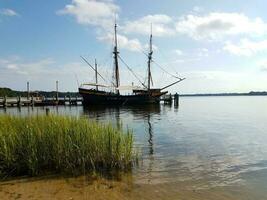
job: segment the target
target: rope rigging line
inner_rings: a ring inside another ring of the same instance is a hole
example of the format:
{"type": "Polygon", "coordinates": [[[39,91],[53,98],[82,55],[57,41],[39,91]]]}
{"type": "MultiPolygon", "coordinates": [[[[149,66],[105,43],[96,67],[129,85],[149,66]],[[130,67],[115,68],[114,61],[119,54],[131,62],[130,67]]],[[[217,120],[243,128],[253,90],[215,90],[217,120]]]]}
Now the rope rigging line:
{"type": "Polygon", "coordinates": [[[121,61],[128,69],[135,77],[146,89],[147,87],[138,77],[133,71],[122,58],[118,55],[118,57],[121,61]]]}
{"type": "MultiPolygon", "coordinates": [[[[180,79],[181,79],[181,78],[170,73],[166,70],[160,65],[156,62],[154,62],[156,61],[152,59],[152,62],[156,64],[160,69],[169,75],[175,78],[180,79]]],[[[139,48],[138,48],[140,52],[147,56],[149,55],[143,50],[144,49],[139,48]]]]}
{"type": "MultiPolygon", "coordinates": [[[[82,56],[79,56],[83,59],[81,60],[84,60],[85,64],[86,62],[95,72],[95,68],[82,56]]],[[[110,83],[98,72],[97,73],[102,79],[102,80],[108,84],[110,83]]],[[[113,86],[114,86],[114,85],[112,82],[113,86]]]]}
{"type": "MultiPolygon", "coordinates": [[[[137,47],[139,51],[145,55],[146,57],[150,56],[141,48],[137,47]]],[[[147,82],[148,77],[145,77],[144,82],[143,81],[142,85],[145,85],[146,80],[147,82]]],[[[151,81],[153,87],[153,83],[152,74],[150,74],[151,78],[151,81]]]]}
{"type": "MultiPolygon", "coordinates": [[[[163,68],[165,67],[163,67],[154,60],[151,61],[153,62],[163,71],[169,75],[177,79],[181,79],[180,80],[183,78],[179,77],[178,78],[178,73],[174,71],[177,75],[172,74],[166,70],[163,68]]],[[[161,51],[160,47],[158,50],[159,55],[163,56],[164,58],[164,59],[168,60],[168,58],[167,58],[165,53],[163,52],[165,51],[161,51]]]]}
{"type": "Polygon", "coordinates": [[[142,53],[146,56],[148,57],[148,54],[142,49],[138,47],[137,47],[141,53],[142,53]]]}
{"type": "MultiPolygon", "coordinates": [[[[80,56],[84,61],[85,62],[95,71],[95,68],[82,56],[80,56]]],[[[106,83],[107,81],[98,71],[97,73],[106,83]]]]}
{"type": "Polygon", "coordinates": [[[181,78],[170,73],[166,70],[160,65],[156,62],[153,60],[151,61],[156,64],[159,68],[169,75],[175,78],[180,79],[181,79],[181,78]]]}

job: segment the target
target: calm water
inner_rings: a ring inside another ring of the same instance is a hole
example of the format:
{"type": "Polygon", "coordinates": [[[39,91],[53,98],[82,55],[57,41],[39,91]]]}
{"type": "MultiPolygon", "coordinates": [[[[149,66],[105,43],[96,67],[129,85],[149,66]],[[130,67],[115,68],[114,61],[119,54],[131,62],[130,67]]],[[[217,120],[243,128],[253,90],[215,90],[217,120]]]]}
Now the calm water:
{"type": "MultiPolygon", "coordinates": [[[[181,97],[179,107],[164,105],[141,107],[103,108],[104,107],[85,108],[81,106],[72,106],[50,107],[51,112],[55,113],[78,116],[84,116],[103,122],[110,122],[116,125],[122,122],[124,127],[127,127],[133,130],[136,142],[136,147],[142,152],[142,158],[141,165],[133,170],[133,176],[136,184],[178,183],[183,182],[191,183],[188,186],[197,189],[209,189],[217,187],[240,187],[247,191],[251,197],[267,199],[267,97],[181,97]]],[[[46,112],[44,108],[30,108],[24,107],[19,110],[16,108],[0,109],[0,113],[7,113],[19,115],[38,114],[46,112]]]]}

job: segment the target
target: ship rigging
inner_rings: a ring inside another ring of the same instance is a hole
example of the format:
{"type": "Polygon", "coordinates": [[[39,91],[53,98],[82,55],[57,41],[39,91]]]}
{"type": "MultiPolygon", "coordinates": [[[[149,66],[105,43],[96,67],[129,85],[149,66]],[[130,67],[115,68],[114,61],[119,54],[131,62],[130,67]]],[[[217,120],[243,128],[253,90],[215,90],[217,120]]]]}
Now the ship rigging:
{"type": "Polygon", "coordinates": [[[119,54],[118,47],[117,29],[117,25],[115,22],[114,31],[115,36],[114,43],[113,53],[114,65],[114,76],[115,80],[112,84],[112,86],[98,84],[98,75],[103,81],[107,82],[106,78],[105,78],[98,72],[96,59],[94,68],[85,58],[81,56],[81,57],[90,67],[95,73],[95,84],[89,83],[82,84],[79,88],[79,92],[83,98],[83,105],[98,104],[120,105],[131,104],[131,105],[138,104],[143,104],[160,103],[160,97],[169,91],[162,91],[169,87],[178,83],[186,79],[171,75],[178,80],[162,88],[151,88],[151,83],[153,86],[153,82],[151,72],[151,64],[153,61],[152,57],[153,53],[152,42],[152,26],[151,28],[151,32],[149,40],[149,51],[147,55],[148,60],[147,63],[147,84],[141,81],[131,68],[129,67],[119,54]],[[124,64],[125,64],[129,71],[135,76],[142,86],[137,87],[132,86],[132,94],[124,95],[120,93],[120,89],[124,89],[120,84],[119,60],[124,64]],[[111,90],[108,92],[103,89],[98,88],[108,88],[111,90]],[[84,86],[89,86],[94,87],[89,89],[84,86]],[[116,91],[112,91],[113,88],[116,91]]]}

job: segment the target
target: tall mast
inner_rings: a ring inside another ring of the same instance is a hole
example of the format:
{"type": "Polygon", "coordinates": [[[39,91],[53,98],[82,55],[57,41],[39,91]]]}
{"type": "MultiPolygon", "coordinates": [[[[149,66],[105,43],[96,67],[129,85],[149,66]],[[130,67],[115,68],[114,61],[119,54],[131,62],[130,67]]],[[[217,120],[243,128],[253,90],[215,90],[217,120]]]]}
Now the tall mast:
{"type": "Polygon", "coordinates": [[[116,89],[117,87],[116,93],[119,94],[119,92],[118,88],[120,84],[119,75],[118,57],[119,51],[118,53],[117,42],[117,25],[115,21],[114,32],[115,30],[115,44],[113,53],[114,55],[115,72],[115,77],[116,81],[115,83],[116,89]]]}
{"type": "Polygon", "coordinates": [[[97,66],[97,62],[95,58],[95,78],[96,86],[96,90],[98,90],[98,84],[97,86],[98,82],[98,75],[97,66]]]}
{"type": "Polygon", "coordinates": [[[150,90],[151,74],[151,68],[152,56],[153,52],[152,45],[152,23],[151,25],[151,29],[150,40],[149,47],[148,62],[148,91],[150,90]]]}

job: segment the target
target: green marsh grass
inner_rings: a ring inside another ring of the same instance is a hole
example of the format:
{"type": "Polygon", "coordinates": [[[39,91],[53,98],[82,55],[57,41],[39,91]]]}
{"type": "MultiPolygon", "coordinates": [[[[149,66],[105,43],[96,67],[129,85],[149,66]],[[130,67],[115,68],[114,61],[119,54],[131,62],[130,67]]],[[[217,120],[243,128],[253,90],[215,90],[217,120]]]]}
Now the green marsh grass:
{"type": "Polygon", "coordinates": [[[19,116],[0,115],[0,176],[10,176],[29,175],[33,176],[45,173],[57,173],[78,174],[91,172],[117,170],[122,171],[130,170],[138,155],[133,151],[133,135],[131,131],[124,132],[119,128],[115,128],[109,124],[103,124],[83,118],[78,118],[63,116],[49,115],[18,117],[19,116]]]}

